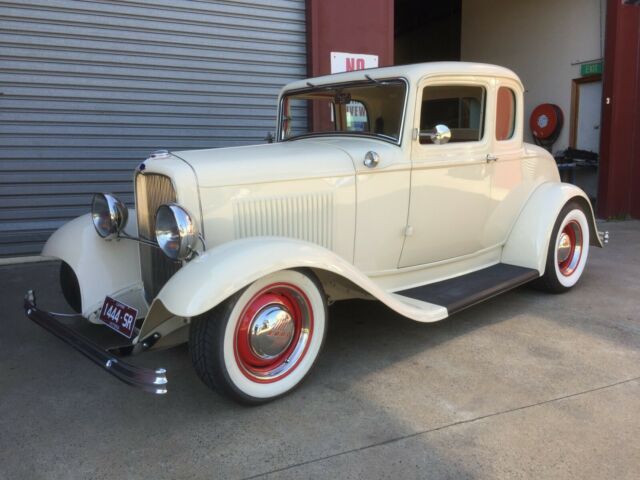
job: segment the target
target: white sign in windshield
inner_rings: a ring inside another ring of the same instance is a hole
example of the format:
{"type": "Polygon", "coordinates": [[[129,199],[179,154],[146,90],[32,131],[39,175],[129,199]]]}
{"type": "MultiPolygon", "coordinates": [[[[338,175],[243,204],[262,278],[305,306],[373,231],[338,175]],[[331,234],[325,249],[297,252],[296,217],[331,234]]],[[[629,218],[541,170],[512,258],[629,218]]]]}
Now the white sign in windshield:
{"type": "MultiPolygon", "coordinates": [[[[374,55],[338,52],[331,52],[331,73],[339,73],[366,69],[378,67],[378,56],[374,55]]],[[[347,117],[347,128],[351,131],[365,131],[368,127],[368,121],[366,109],[361,102],[354,101],[348,104],[346,113],[347,117]]]]}

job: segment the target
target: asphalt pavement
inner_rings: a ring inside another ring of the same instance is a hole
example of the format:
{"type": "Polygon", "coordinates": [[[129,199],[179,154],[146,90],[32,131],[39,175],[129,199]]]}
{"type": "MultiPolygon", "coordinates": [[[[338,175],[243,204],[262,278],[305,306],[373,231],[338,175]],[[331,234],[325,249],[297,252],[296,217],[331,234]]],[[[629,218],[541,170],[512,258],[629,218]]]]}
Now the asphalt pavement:
{"type": "Polygon", "coordinates": [[[434,324],[419,324],[395,314],[379,303],[363,301],[340,302],[331,307],[327,342],[317,366],[302,386],[289,396],[260,407],[242,407],[205,388],[191,368],[186,346],[134,357],[135,363],[168,368],[170,393],[157,397],[125,386],[23,316],[22,297],[27,288],[36,288],[39,305],[50,310],[66,309],[58,284],[58,264],[53,262],[0,266],[0,479],[119,479],[326,478],[333,479],[513,478],[640,479],[640,221],[603,223],[612,234],[606,249],[591,249],[589,263],[580,284],[565,295],[547,295],[525,286],[434,324]]]}

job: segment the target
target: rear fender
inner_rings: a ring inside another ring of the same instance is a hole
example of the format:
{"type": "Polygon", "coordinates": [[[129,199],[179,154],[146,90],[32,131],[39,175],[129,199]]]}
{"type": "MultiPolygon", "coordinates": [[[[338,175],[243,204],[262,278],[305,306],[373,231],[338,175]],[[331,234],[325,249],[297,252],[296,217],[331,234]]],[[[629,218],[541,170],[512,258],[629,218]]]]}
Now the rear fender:
{"type": "Polygon", "coordinates": [[[553,183],[549,182],[539,186],[529,199],[519,216],[509,236],[502,253],[502,262],[523,267],[537,269],[541,276],[545,272],[546,258],[553,227],[562,208],[571,200],[576,201],[582,205],[585,210],[590,229],[590,244],[599,247],[603,246],[597,232],[595,218],[591,204],[586,194],[576,186],[564,183],[553,183]]]}
{"type": "MultiPolygon", "coordinates": [[[[138,243],[130,240],[106,240],[100,237],[95,230],[89,213],[67,223],[53,233],[44,246],[42,255],[59,259],[67,263],[74,271],[80,287],[82,314],[91,321],[97,323],[96,311],[100,309],[107,294],[138,309],[140,317],[146,315],[147,309],[142,292],[138,243]]],[[[126,232],[132,235],[137,235],[137,228],[135,210],[130,210],[126,232]]]]}
{"type": "MultiPolygon", "coordinates": [[[[140,338],[144,339],[161,328],[162,323],[169,321],[173,322],[175,317],[190,318],[198,316],[210,310],[232,295],[259,278],[280,270],[296,268],[308,268],[321,273],[329,272],[342,278],[403,315],[421,322],[437,321],[447,316],[446,308],[424,302],[416,302],[385,291],[350,263],[331,251],[317,245],[294,239],[275,237],[252,237],[226,243],[207,251],[185,265],[167,282],[151,305],[149,313],[141,329],[140,338]]],[[[327,276],[319,275],[321,280],[327,276]]]]}

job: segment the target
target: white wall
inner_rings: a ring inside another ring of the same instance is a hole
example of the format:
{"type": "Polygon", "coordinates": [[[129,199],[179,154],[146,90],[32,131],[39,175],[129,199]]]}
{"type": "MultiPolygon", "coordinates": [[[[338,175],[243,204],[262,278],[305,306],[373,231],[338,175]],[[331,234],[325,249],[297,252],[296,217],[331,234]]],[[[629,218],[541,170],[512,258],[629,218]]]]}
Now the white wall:
{"type": "Polygon", "coordinates": [[[564,111],[565,123],[561,134],[553,148],[554,152],[566,148],[569,144],[569,131],[572,79],[580,77],[580,62],[602,59],[603,55],[604,27],[606,0],[462,0],[462,26],[461,59],[465,61],[474,61],[498,64],[514,70],[521,78],[525,87],[525,139],[531,142],[531,134],[528,127],[529,116],[534,107],[541,103],[556,103],[564,111]]]}

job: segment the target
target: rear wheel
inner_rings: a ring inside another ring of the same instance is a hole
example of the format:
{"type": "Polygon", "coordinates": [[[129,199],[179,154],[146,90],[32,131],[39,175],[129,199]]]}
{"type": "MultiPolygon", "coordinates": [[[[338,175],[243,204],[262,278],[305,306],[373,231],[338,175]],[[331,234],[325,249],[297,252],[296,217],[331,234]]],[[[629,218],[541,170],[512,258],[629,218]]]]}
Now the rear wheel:
{"type": "Polygon", "coordinates": [[[303,380],[314,364],[322,346],[325,335],[327,319],[327,308],[323,291],[317,279],[310,274],[295,270],[284,270],[264,277],[231,297],[208,313],[194,320],[192,324],[189,345],[193,364],[200,378],[210,387],[217,391],[243,403],[256,404],[271,400],[292,390],[303,380]]]}
{"type": "Polygon", "coordinates": [[[545,270],[545,274],[537,281],[537,285],[544,290],[554,293],[562,293],[567,291],[577,283],[583,273],[588,257],[590,232],[587,217],[582,206],[575,202],[569,202],[561,211],[556,222],[550,239],[545,270]]]}

